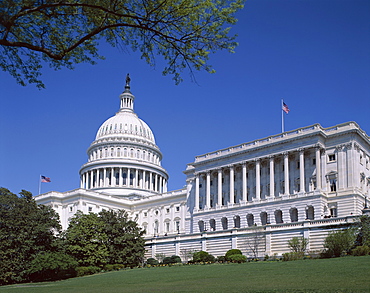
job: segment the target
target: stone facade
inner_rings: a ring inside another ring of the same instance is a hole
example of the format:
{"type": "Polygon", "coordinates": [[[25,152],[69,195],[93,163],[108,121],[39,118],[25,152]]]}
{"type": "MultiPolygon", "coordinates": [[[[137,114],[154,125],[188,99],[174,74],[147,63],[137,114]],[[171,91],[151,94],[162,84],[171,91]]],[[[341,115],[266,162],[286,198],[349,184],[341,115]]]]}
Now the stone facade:
{"type": "Polygon", "coordinates": [[[228,249],[239,248],[249,257],[267,255],[280,254],[289,251],[287,241],[296,236],[309,237],[309,250],[320,251],[325,237],[329,231],[342,228],[353,222],[362,214],[370,188],[370,137],[353,121],[325,129],[317,124],[198,156],[189,164],[184,172],[187,177],[186,188],[167,192],[168,173],[161,165],[162,154],[155,143],[154,135],[148,125],[136,116],[133,109],[134,100],[128,80],[124,92],[120,96],[120,110],[99,127],[96,138],[88,150],[88,161],[80,170],[81,185],[79,189],[66,192],[49,192],[36,197],[37,203],[50,205],[58,212],[64,229],[68,227],[69,220],[77,210],[87,212],[98,212],[104,209],[123,209],[146,230],[147,244],[147,257],[153,257],[158,253],[181,255],[190,250],[205,250],[216,256],[224,254],[228,249]]]}

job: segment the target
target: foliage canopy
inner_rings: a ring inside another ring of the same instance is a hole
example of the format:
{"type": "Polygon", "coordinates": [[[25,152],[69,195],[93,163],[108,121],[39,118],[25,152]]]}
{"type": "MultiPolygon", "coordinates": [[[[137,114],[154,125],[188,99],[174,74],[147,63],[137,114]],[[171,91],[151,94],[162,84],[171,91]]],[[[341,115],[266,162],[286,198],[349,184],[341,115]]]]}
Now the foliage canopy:
{"type": "Polygon", "coordinates": [[[106,264],[121,264],[132,267],[140,264],[144,255],[144,247],[145,241],[142,236],[144,232],[138,227],[136,222],[129,219],[126,211],[107,211],[103,210],[98,214],[93,213],[85,214],[79,211],[75,215],[71,220],[65,235],[68,253],[72,255],[78,262],[80,266],[98,266],[102,267],[106,264]]]}
{"type": "Polygon", "coordinates": [[[42,62],[45,62],[55,69],[66,67],[72,69],[75,64],[83,62],[94,64],[96,59],[103,58],[98,52],[99,40],[103,40],[115,47],[118,46],[140,51],[142,59],[151,65],[155,65],[155,55],[161,55],[167,64],[163,70],[164,75],[171,74],[177,83],[181,81],[180,72],[185,68],[189,68],[192,74],[192,68],[213,72],[211,66],[207,64],[209,54],[221,50],[233,51],[237,44],[234,36],[229,35],[230,26],[236,23],[235,13],[243,7],[244,0],[207,0],[203,1],[193,0],[103,0],[72,0],[54,1],[50,0],[38,1],[19,0],[13,1],[5,0],[0,2],[0,69],[9,73],[21,84],[34,83],[39,87],[44,86],[39,79],[42,62]]]}
{"type": "Polygon", "coordinates": [[[31,262],[41,253],[54,251],[57,249],[56,244],[56,237],[54,232],[58,233],[61,228],[59,221],[59,217],[55,211],[50,207],[40,205],[39,207],[33,198],[31,193],[24,190],[18,195],[11,193],[7,188],[0,188],[0,259],[1,263],[0,270],[0,284],[6,284],[23,282],[28,279],[28,270],[31,266],[31,262]]]}

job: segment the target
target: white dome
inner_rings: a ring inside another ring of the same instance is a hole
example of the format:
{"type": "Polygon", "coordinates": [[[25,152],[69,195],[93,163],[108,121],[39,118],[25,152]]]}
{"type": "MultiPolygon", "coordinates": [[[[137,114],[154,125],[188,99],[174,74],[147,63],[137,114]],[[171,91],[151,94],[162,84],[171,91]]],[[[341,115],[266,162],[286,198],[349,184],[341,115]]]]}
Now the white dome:
{"type": "Polygon", "coordinates": [[[139,119],[137,115],[130,111],[120,111],[114,116],[105,121],[100,127],[98,131],[96,136],[96,140],[103,138],[124,136],[127,137],[134,137],[150,141],[151,143],[155,144],[155,139],[152,131],[149,127],[143,120],[139,119]]]}

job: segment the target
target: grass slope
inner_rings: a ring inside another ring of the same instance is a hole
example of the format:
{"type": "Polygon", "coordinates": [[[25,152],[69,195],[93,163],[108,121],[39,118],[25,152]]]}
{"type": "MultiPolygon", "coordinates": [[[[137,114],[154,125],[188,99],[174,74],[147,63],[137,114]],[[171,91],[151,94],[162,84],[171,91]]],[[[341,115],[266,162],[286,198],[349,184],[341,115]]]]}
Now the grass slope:
{"type": "Polygon", "coordinates": [[[48,292],[129,292],[370,292],[370,256],[364,257],[350,257],[330,259],[306,260],[286,262],[263,262],[239,264],[217,264],[137,269],[106,273],[56,282],[25,284],[6,286],[0,288],[0,292],[35,292],[39,293],[48,292]]]}

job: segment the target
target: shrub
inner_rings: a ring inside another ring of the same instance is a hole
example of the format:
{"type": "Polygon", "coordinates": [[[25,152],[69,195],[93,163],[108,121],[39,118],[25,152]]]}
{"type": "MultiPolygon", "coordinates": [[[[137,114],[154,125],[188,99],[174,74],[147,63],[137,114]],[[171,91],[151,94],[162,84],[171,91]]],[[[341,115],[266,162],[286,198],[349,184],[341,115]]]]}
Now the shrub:
{"type": "Polygon", "coordinates": [[[225,255],[225,259],[228,261],[231,261],[230,256],[235,255],[242,255],[242,254],[241,250],[237,249],[230,249],[232,250],[228,250],[225,255]]]}
{"type": "Polygon", "coordinates": [[[229,256],[230,261],[234,263],[245,263],[247,259],[245,255],[238,254],[234,254],[229,256]]]}
{"type": "Polygon", "coordinates": [[[165,257],[162,262],[164,264],[168,264],[172,263],[171,257],[165,257]]]}
{"type": "Polygon", "coordinates": [[[89,266],[85,267],[77,267],[76,272],[77,270],[77,276],[79,277],[87,275],[91,275],[99,272],[102,270],[98,267],[94,266],[89,266]]]}
{"type": "Polygon", "coordinates": [[[158,265],[159,264],[158,260],[157,260],[153,258],[148,258],[146,262],[148,265],[158,265]]]}
{"type": "Polygon", "coordinates": [[[291,252],[289,253],[285,253],[281,256],[283,256],[282,260],[285,261],[290,261],[302,259],[304,258],[304,253],[302,252],[291,252]]]}
{"type": "Polygon", "coordinates": [[[72,257],[68,255],[61,252],[47,252],[38,254],[34,260],[32,260],[30,267],[27,272],[31,281],[47,281],[64,279],[76,276],[76,268],[78,264],[76,260],[72,257]]]}
{"type": "Polygon", "coordinates": [[[330,233],[329,234],[326,238],[324,242],[324,246],[325,250],[322,254],[323,257],[338,257],[342,255],[348,254],[348,253],[353,246],[354,244],[355,239],[355,235],[354,230],[350,229],[345,229],[347,230],[342,230],[330,233]]]}
{"type": "Polygon", "coordinates": [[[193,262],[215,262],[215,257],[212,255],[204,251],[198,251],[193,254],[193,262]]]}
{"type": "Polygon", "coordinates": [[[113,264],[113,269],[116,270],[120,270],[124,268],[126,266],[123,264],[113,264]]]}
{"type": "Polygon", "coordinates": [[[218,262],[222,263],[226,261],[226,260],[225,256],[218,256],[216,260],[218,262]]]}
{"type": "Polygon", "coordinates": [[[111,271],[115,270],[117,271],[125,267],[123,264],[108,264],[104,266],[103,270],[106,271],[111,271]]]}
{"type": "Polygon", "coordinates": [[[176,255],[172,255],[171,258],[171,263],[182,263],[182,261],[180,257],[176,255]]]}
{"type": "Polygon", "coordinates": [[[355,256],[362,256],[369,255],[370,253],[370,247],[369,247],[365,245],[361,246],[358,246],[351,251],[351,254],[355,256]]]}

